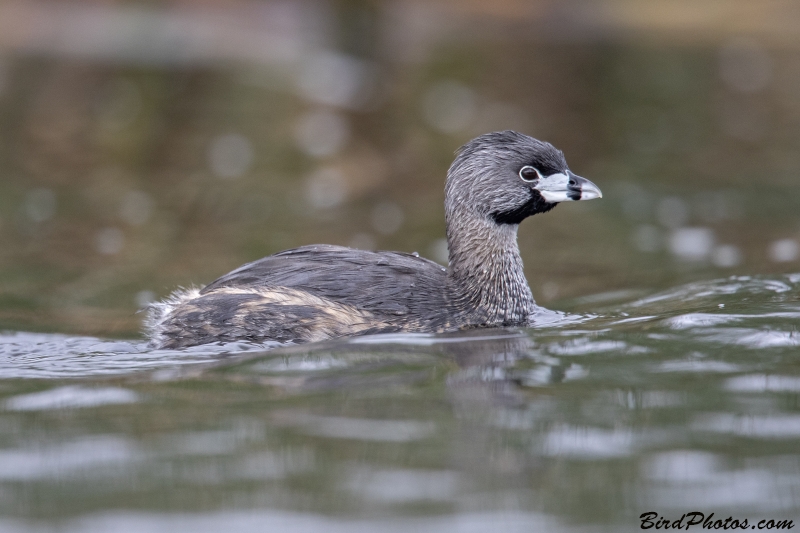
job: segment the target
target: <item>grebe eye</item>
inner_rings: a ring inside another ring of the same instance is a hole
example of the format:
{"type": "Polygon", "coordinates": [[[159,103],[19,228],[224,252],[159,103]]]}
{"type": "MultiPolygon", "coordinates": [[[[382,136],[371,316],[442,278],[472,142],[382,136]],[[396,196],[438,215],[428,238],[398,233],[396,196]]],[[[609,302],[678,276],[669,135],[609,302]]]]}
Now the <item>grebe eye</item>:
{"type": "Polygon", "coordinates": [[[529,166],[525,166],[520,170],[519,174],[522,179],[527,182],[533,182],[537,181],[540,177],[539,172],[533,167],[529,166]]]}

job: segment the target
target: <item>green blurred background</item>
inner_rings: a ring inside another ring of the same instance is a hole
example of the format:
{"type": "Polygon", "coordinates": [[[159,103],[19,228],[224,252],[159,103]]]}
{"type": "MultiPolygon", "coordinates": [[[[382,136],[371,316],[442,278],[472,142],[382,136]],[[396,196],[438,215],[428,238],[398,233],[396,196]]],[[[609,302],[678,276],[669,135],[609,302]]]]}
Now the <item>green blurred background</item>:
{"type": "Polygon", "coordinates": [[[203,284],[245,262],[286,248],[315,243],[413,251],[445,263],[443,181],[455,148],[482,132],[511,128],[551,142],[564,151],[573,171],[600,185],[603,200],[567,205],[523,224],[519,237],[527,274],[538,303],[557,308],[577,296],[609,291],[659,288],[694,279],[798,270],[800,227],[800,3],[788,1],[581,0],[409,1],[296,1],[50,2],[22,0],[0,2],[0,328],[127,336],[138,335],[141,306],[180,285],[203,284]]]}

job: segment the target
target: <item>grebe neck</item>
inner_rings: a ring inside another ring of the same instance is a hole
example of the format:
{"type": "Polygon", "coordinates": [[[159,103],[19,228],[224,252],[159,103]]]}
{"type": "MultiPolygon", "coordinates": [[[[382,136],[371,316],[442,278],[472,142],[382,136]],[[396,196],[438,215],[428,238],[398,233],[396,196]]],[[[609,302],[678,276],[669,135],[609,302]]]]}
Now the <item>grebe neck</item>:
{"type": "Polygon", "coordinates": [[[461,295],[461,303],[474,309],[485,317],[485,325],[504,325],[525,324],[535,308],[535,302],[525,277],[517,240],[518,224],[500,224],[480,214],[465,212],[453,212],[447,211],[446,220],[449,259],[448,280],[461,295]]]}

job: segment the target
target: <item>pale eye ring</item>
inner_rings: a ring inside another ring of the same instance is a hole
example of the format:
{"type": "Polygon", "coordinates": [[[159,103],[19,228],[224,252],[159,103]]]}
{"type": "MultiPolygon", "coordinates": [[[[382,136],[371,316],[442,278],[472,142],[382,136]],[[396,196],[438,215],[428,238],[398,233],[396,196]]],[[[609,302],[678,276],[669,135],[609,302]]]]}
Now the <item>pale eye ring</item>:
{"type": "Polygon", "coordinates": [[[542,177],[539,171],[534,167],[526,165],[519,171],[519,175],[522,180],[529,183],[535,182],[542,177]]]}

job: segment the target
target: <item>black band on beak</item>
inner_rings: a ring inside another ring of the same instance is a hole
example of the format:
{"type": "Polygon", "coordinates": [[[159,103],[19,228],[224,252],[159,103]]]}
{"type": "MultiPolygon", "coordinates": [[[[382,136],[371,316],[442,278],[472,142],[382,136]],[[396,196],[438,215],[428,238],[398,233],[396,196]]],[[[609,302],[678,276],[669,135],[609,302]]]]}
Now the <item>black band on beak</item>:
{"type": "Polygon", "coordinates": [[[567,189],[567,196],[570,200],[577,201],[584,199],[592,199],[602,197],[599,189],[595,184],[588,180],[579,176],[568,170],[567,174],[569,178],[567,189]]]}

